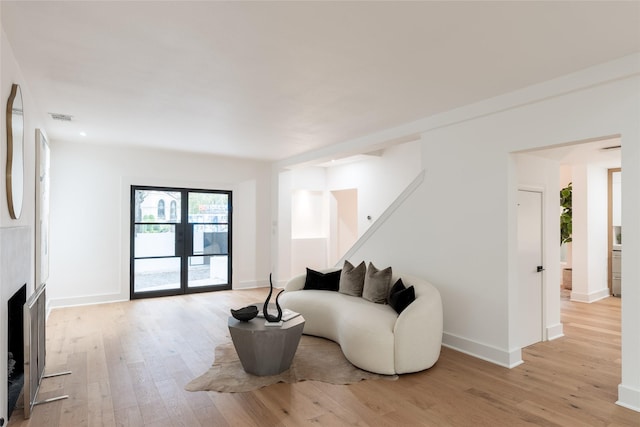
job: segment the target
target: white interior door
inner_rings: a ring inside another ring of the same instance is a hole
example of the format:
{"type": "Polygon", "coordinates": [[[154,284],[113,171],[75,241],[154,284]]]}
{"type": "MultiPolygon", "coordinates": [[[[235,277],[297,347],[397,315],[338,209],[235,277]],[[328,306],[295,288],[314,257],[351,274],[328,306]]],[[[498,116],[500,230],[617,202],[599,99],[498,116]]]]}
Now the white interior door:
{"type": "Polygon", "coordinates": [[[518,190],[518,275],[519,327],[520,346],[525,347],[543,340],[543,278],[542,249],[543,245],[542,238],[542,192],[518,190]]]}

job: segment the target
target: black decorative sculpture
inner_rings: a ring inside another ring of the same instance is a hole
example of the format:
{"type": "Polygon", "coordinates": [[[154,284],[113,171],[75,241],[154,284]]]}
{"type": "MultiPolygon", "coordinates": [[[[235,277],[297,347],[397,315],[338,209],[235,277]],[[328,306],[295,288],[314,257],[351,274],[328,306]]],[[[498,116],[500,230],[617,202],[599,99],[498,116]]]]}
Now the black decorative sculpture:
{"type": "Polygon", "coordinates": [[[282,317],[282,310],[280,306],[278,301],[280,296],[285,290],[280,291],[277,296],[275,303],[278,314],[277,316],[270,315],[268,312],[269,301],[272,295],[273,290],[272,275],[271,273],[269,277],[270,285],[270,290],[263,307],[263,313],[266,320],[270,322],[277,322],[281,321],[282,317]]]}

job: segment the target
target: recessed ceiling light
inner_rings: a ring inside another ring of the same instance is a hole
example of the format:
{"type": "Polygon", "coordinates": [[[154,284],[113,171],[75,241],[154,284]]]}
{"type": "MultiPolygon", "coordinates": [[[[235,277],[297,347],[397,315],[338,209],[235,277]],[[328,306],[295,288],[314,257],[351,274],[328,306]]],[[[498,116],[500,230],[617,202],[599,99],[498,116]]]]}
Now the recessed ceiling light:
{"type": "Polygon", "coordinates": [[[78,133],[81,135],[79,136],[85,137],[87,136],[86,132],[82,131],[78,133]]]}

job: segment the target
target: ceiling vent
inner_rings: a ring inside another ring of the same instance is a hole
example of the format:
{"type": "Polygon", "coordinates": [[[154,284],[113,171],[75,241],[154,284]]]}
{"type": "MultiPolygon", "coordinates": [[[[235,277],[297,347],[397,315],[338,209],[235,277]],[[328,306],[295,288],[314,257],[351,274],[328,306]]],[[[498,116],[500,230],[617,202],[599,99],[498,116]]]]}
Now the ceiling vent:
{"type": "Polygon", "coordinates": [[[49,114],[53,120],[69,122],[72,121],[73,117],[72,115],[63,114],[57,113],[49,113],[49,114]]]}

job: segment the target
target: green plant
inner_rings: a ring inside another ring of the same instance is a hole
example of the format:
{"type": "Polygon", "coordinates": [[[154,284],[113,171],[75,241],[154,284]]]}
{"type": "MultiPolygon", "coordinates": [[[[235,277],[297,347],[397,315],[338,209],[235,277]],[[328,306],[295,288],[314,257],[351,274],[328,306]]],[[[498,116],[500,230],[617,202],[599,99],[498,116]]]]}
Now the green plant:
{"type": "Polygon", "coordinates": [[[572,183],[569,183],[566,187],[560,190],[560,205],[562,209],[560,219],[561,244],[572,242],[572,183]]]}
{"type": "MultiPolygon", "coordinates": [[[[146,224],[142,226],[142,233],[166,233],[172,231],[172,226],[164,224],[163,225],[157,224],[146,224]]],[[[143,215],[143,221],[154,222],[155,220],[155,216],[151,214],[143,215]]]]}

